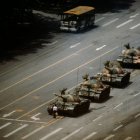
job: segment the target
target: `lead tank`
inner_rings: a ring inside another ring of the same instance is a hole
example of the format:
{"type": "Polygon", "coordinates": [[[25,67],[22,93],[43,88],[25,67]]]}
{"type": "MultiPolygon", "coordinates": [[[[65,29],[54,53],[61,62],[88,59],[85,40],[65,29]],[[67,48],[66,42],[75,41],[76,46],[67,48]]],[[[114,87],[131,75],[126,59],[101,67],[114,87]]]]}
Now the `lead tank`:
{"type": "Polygon", "coordinates": [[[100,78],[100,79],[103,83],[108,84],[112,86],[119,87],[123,87],[127,85],[129,83],[130,79],[130,74],[131,74],[130,72],[123,69],[120,64],[116,61],[106,61],[104,65],[104,67],[101,73],[96,73],[98,74],[93,76],[93,77],[100,78]]]}
{"type": "Polygon", "coordinates": [[[83,81],[78,88],[79,88],[79,96],[85,98],[92,100],[90,101],[95,101],[100,102],[104,100],[109,98],[110,94],[110,86],[102,83],[102,81],[98,78],[90,77],[90,78],[89,80],[89,75],[87,74],[82,77],[83,79],[83,81]]]}
{"type": "Polygon", "coordinates": [[[52,109],[54,105],[55,104],[58,108],[58,113],[59,115],[63,115],[76,116],[82,113],[84,113],[88,111],[89,109],[90,103],[91,102],[87,99],[80,98],[78,94],[77,93],[76,88],[75,91],[72,93],[66,92],[67,89],[66,88],[62,90],[61,89],[60,94],[55,94],[55,96],[57,96],[54,102],[49,105],[48,104],[47,110],[50,115],[52,115],[53,111],[52,109]]]}

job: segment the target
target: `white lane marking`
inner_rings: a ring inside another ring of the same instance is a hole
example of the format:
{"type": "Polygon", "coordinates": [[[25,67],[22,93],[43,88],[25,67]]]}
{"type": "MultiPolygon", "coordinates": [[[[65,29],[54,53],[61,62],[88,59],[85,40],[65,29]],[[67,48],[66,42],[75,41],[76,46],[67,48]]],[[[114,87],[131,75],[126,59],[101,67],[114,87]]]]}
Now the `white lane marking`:
{"type": "Polygon", "coordinates": [[[17,111],[15,111],[15,110],[7,114],[4,114],[3,116],[4,118],[10,116],[17,111]]]}
{"type": "Polygon", "coordinates": [[[23,120],[11,119],[4,118],[0,118],[0,120],[6,120],[11,121],[20,122],[31,123],[42,124],[46,124],[46,122],[41,122],[31,121],[23,120]]]}
{"type": "Polygon", "coordinates": [[[139,114],[135,115],[135,118],[138,118],[140,116],[140,112],[139,114]]]}
{"type": "Polygon", "coordinates": [[[133,137],[128,137],[123,140],[131,140],[132,138],[133,137]]]}
{"type": "Polygon", "coordinates": [[[54,131],[45,136],[40,139],[41,140],[45,140],[56,133],[63,129],[64,128],[59,128],[54,131]]]}
{"type": "Polygon", "coordinates": [[[11,132],[4,136],[2,137],[6,138],[14,134],[24,128],[28,126],[28,124],[25,124],[15,130],[11,132]]]}
{"type": "Polygon", "coordinates": [[[118,20],[120,19],[118,18],[113,19],[112,21],[108,22],[101,26],[105,27],[117,21],[118,20]]]}
{"type": "Polygon", "coordinates": [[[100,116],[93,120],[94,123],[97,119],[98,120],[104,116],[100,116]]]}
{"type": "Polygon", "coordinates": [[[42,113],[37,113],[37,114],[31,117],[31,119],[35,120],[39,120],[41,119],[36,117],[38,116],[42,113]]]}
{"type": "Polygon", "coordinates": [[[60,140],[66,140],[70,137],[77,133],[82,129],[84,128],[82,127],[78,129],[71,133],[65,137],[60,140]]]}
{"type": "Polygon", "coordinates": [[[122,103],[119,104],[112,109],[115,109],[121,106],[122,105],[124,104],[122,103]]]}
{"type": "Polygon", "coordinates": [[[119,125],[119,126],[112,130],[115,131],[116,131],[122,127],[123,127],[123,125],[119,125]]]}
{"type": "Polygon", "coordinates": [[[80,46],[80,42],[75,44],[71,46],[70,47],[70,48],[74,48],[78,46],[79,44],[80,46]]]}
{"type": "Polygon", "coordinates": [[[140,23],[130,28],[131,30],[136,28],[140,26],[140,23]]]}
{"type": "Polygon", "coordinates": [[[96,23],[104,19],[106,17],[101,17],[103,18],[100,18],[96,20],[95,19],[95,23],[96,23]]]}
{"type": "Polygon", "coordinates": [[[51,43],[43,43],[40,45],[48,45],[48,46],[56,44],[58,41],[55,41],[51,43]]]}
{"type": "Polygon", "coordinates": [[[136,94],[133,96],[137,96],[140,95],[140,92],[136,94]]]}
{"type": "Polygon", "coordinates": [[[115,27],[118,28],[119,28],[133,21],[133,19],[131,19],[127,21],[115,27]]]}
{"type": "Polygon", "coordinates": [[[130,16],[130,18],[134,18],[139,15],[139,13],[135,13],[137,14],[130,16]]]}
{"type": "Polygon", "coordinates": [[[103,140],[108,140],[114,137],[115,135],[112,134],[110,135],[103,140]]]}
{"type": "Polygon", "coordinates": [[[21,139],[25,139],[36,133],[46,127],[44,126],[42,126],[36,129],[30,133],[22,137],[21,139]]]}
{"type": "Polygon", "coordinates": [[[58,77],[50,82],[46,84],[45,84],[38,88],[30,92],[24,96],[21,97],[17,99],[3,107],[0,108],[0,110],[1,110],[13,104],[18,101],[19,101],[28,96],[32,94],[45,87],[51,84],[64,77],[70,74],[75,71],[76,71],[80,68],[81,68],[90,63],[96,60],[109,53],[118,48],[120,48],[118,46],[100,55],[95,58],[94,58],[79,66],[66,73],[65,74],[60,76],[61,77],[58,77]]]}
{"type": "Polygon", "coordinates": [[[102,49],[107,46],[105,45],[102,46],[98,48],[96,48],[96,52],[97,51],[102,49]]]}
{"type": "Polygon", "coordinates": [[[96,132],[94,132],[90,134],[86,137],[81,140],[88,140],[89,139],[96,134],[98,133],[96,132]]]}
{"type": "Polygon", "coordinates": [[[0,130],[10,125],[11,124],[13,123],[10,122],[5,124],[1,126],[0,125],[0,130]]]}
{"type": "Polygon", "coordinates": [[[77,51],[74,53],[62,59],[61,59],[58,61],[40,70],[26,77],[15,83],[14,83],[11,85],[1,90],[0,89],[0,93],[1,93],[7,90],[12,87],[17,85],[18,84],[19,84],[32,77],[50,68],[68,59],[73,56],[75,56],[75,54],[77,54],[82,51],[87,49],[93,46],[91,43],[90,45],[77,51]]]}

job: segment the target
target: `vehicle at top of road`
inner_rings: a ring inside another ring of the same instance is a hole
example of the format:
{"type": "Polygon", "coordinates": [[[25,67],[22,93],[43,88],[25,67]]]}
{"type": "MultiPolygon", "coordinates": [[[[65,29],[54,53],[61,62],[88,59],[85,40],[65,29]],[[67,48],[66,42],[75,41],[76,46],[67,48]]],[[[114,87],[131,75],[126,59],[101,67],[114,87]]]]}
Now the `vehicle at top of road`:
{"type": "Polygon", "coordinates": [[[67,92],[66,94],[66,90],[68,89],[64,88],[65,89],[61,90],[60,91],[61,94],[55,94],[57,97],[54,102],[48,105],[47,109],[49,114],[52,115],[53,113],[53,108],[54,104],[56,105],[58,109],[57,113],[60,115],[76,116],[77,116],[88,111],[90,106],[90,100],[82,98],[80,98],[76,89],[75,90],[75,91],[71,93],[67,92]]]}
{"type": "Polygon", "coordinates": [[[94,24],[95,18],[95,8],[90,6],[79,6],[77,7],[76,7],[72,9],[66,11],[61,14],[60,26],[60,30],[67,31],[77,32],[83,29],[87,28],[91,26],[91,28],[94,24]]]}
{"type": "Polygon", "coordinates": [[[124,45],[125,49],[123,50],[122,51],[122,55],[120,56],[119,57],[117,60],[123,67],[138,68],[140,68],[140,47],[136,48],[132,47],[131,48],[129,43],[124,45]]]}
{"type": "Polygon", "coordinates": [[[130,74],[132,73],[122,68],[119,62],[115,61],[107,61],[104,63],[104,67],[101,73],[98,73],[92,77],[100,78],[100,79],[103,83],[108,84],[115,87],[120,87],[120,88],[125,86],[129,83],[130,79],[130,74]]]}
{"type": "Polygon", "coordinates": [[[83,81],[78,88],[79,88],[79,96],[81,97],[90,99],[91,101],[95,101],[99,102],[104,101],[104,100],[109,98],[110,92],[110,86],[102,83],[102,81],[98,78],[90,77],[90,78],[89,80],[89,75],[87,74],[86,73],[83,77],[82,75],[83,81]]]}

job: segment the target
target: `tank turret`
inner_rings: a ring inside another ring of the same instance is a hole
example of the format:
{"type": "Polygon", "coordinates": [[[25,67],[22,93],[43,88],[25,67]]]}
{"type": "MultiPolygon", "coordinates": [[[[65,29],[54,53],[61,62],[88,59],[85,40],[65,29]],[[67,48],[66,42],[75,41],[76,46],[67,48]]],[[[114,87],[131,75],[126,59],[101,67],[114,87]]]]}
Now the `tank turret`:
{"type": "Polygon", "coordinates": [[[89,75],[85,74],[87,75],[82,76],[83,80],[83,81],[79,87],[79,96],[82,97],[87,98],[93,101],[103,101],[103,100],[108,98],[110,94],[110,86],[108,85],[103,84],[101,80],[100,81],[100,77],[94,77],[94,76],[89,78],[89,75]]]}
{"type": "Polygon", "coordinates": [[[106,84],[112,85],[113,86],[122,87],[126,86],[129,82],[130,78],[130,72],[127,71],[122,68],[120,64],[116,61],[107,61],[107,63],[104,63],[104,67],[102,71],[96,75],[94,76],[96,77],[100,77],[101,81],[106,84]]]}
{"type": "Polygon", "coordinates": [[[130,47],[129,43],[124,45],[125,49],[121,51],[123,52],[122,53],[117,60],[123,67],[138,68],[140,68],[140,47],[136,48],[132,47],[130,47]]]}

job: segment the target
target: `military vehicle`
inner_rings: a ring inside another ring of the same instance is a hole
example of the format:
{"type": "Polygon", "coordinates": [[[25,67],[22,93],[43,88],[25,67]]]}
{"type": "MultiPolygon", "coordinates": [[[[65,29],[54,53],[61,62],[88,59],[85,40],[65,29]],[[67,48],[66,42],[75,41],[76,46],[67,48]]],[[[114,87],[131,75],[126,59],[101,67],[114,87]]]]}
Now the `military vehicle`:
{"type": "Polygon", "coordinates": [[[111,86],[122,87],[126,86],[129,83],[130,79],[130,75],[131,73],[123,69],[122,68],[119,62],[115,61],[109,62],[111,61],[106,61],[104,65],[104,67],[101,73],[99,73],[96,75],[92,77],[100,78],[100,79],[103,83],[111,85],[111,86]]]}
{"type": "Polygon", "coordinates": [[[140,68],[140,47],[136,48],[132,47],[130,47],[129,43],[124,45],[125,49],[125,50],[122,51],[122,56],[121,54],[117,60],[123,67],[128,67],[132,68],[130,67],[135,68],[140,68]]]}
{"type": "Polygon", "coordinates": [[[90,104],[90,100],[86,99],[80,98],[77,91],[76,90],[72,93],[67,92],[66,94],[66,91],[67,89],[65,88],[59,92],[62,94],[54,94],[57,96],[56,100],[47,107],[48,112],[51,116],[53,114],[53,110],[52,109],[55,103],[56,107],[57,105],[58,110],[58,114],[61,115],[76,116],[81,115],[79,114],[84,113],[88,111],[89,109],[90,104]]]}
{"type": "Polygon", "coordinates": [[[100,80],[99,78],[90,77],[90,78],[89,80],[89,75],[87,74],[82,77],[84,81],[80,85],[78,88],[79,88],[79,96],[81,97],[90,99],[92,101],[97,101],[99,102],[104,100],[108,98],[109,98],[110,92],[110,86],[108,85],[103,84],[100,80]]]}

